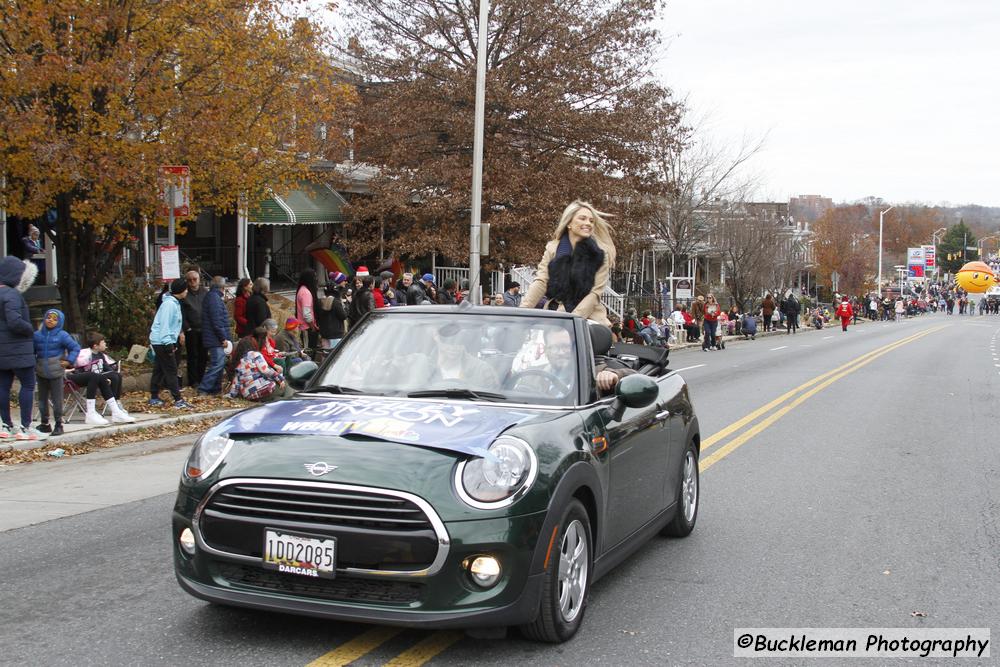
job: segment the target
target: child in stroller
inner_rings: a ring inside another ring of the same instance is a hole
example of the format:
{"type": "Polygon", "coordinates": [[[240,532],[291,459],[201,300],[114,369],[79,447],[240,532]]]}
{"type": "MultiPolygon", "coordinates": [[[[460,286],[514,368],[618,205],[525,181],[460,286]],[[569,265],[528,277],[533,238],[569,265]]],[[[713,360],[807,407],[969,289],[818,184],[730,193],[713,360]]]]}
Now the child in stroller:
{"type": "Polygon", "coordinates": [[[724,336],[728,330],[729,321],[726,312],[722,311],[718,316],[717,323],[716,334],[714,338],[714,345],[717,350],[724,350],[725,348],[724,336]]]}

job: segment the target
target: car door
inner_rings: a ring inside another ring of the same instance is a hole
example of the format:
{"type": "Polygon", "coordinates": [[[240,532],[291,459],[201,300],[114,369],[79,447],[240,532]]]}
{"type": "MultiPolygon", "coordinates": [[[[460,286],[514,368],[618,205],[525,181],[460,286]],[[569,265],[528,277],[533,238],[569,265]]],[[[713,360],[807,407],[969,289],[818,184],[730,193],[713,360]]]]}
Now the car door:
{"type": "Polygon", "coordinates": [[[682,461],[686,445],[687,429],[688,423],[693,414],[683,378],[675,373],[658,380],[660,390],[656,405],[664,427],[668,431],[669,447],[663,493],[665,507],[675,502],[682,472],[682,461]]]}
{"type": "Polygon", "coordinates": [[[608,445],[607,457],[609,472],[608,506],[605,521],[607,546],[612,547],[626,538],[654,517],[665,505],[664,493],[669,455],[669,433],[666,420],[658,403],[639,409],[626,408],[621,421],[608,420],[608,411],[601,413],[608,445]]]}

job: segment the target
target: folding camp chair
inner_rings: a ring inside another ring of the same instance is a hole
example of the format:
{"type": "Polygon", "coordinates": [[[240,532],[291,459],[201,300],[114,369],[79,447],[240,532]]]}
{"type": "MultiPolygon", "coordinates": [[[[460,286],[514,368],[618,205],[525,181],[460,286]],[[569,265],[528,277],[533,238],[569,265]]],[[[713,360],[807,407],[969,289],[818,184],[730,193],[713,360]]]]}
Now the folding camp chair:
{"type": "Polygon", "coordinates": [[[63,418],[64,422],[69,422],[77,412],[84,414],[86,413],[86,402],[84,390],[69,379],[68,375],[64,378],[63,389],[63,418]]]}
{"type": "MultiPolygon", "coordinates": [[[[86,409],[85,396],[84,392],[74,383],[69,379],[67,374],[63,380],[63,422],[69,422],[78,412],[85,414],[86,409]]],[[[40,406],[36,406],[33,416],[34,421],[40,419],[40,406]]],[[[54,416],[54,410],[50,409],[49,414],[54,416]]]]}

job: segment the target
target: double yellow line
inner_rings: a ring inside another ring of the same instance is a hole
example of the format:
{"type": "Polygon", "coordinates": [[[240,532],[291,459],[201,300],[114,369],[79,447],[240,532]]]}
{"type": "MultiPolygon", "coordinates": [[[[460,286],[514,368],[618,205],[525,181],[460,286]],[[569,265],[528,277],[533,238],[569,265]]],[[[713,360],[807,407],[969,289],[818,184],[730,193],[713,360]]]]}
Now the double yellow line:
{"type": "Polygon", "coordinates": [[[701,445],[700,471],[704,471],[767,428],[783,416],[806,400],[845,376],[856,371],[880,357],[902,346],[948,327],[950,325],[941,325],[912,335],[884,346],[860,356],[828,372],[818,376],[789,391],[705,439],[701,445]],[[794,399],[709,455],[704,455],[705,451],[792,398],[794,399]]]}
{"type": "MultiPolygon", "coordinates": [[[[376,626],[308,664],[307,667],[342,667],[364,656],[403,632],[403,628],[376,626]]],[[[419,667],[463,638],[465,634],[455,631],[436,631],[419,641],[384,665],[384,667],[419,667]]]]}

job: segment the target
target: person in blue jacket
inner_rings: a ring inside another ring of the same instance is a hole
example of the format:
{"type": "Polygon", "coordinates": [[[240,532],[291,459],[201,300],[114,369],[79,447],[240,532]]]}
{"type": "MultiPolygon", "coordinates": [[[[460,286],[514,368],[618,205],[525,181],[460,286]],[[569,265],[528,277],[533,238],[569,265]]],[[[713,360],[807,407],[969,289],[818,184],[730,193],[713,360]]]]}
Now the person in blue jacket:
{"type": "Polygon", "coordinates": [[[225,279],[221,276],[214,276],[211,282],[210,289],[202,305],[201,324],[202,343],[207,352],[208,364],[198,389],[199,395],[219,395],[222,390],[222,379],[227,357],[226,348],[231,349],[232,342],[230,333],[231,327],[229,315],[223,300],[223,290],[225,286],[225,279]]]}
{"type": "Polygon", "coordinates": [[[0,260],[0,420],[0,439],[37,440],[45,436],[31,427],[35,381],[35,361],[33,339],[34,330],[27,305],[22,294],[33,284],[38,272],[37,266],[29,261],[7,256],[0,260]],[[10,399],[11,390],[15,376],[21,385],[18,396],[20,411],[20,425],[14,425],[11,418],[10,399]]]}
{"type": "Polygon", "coordinates": [[[183,321],[180,303],[187,295],[187,284],[184,278],[177,278],[170,283],[169,293],[163,294],[161,303],[154,318],[150,333],[150,340],[155,356],[150,389],[151,397],[149,402],[150,406],[161,406],[165,404],[159,397],[161,385],[169,390],[174,401],[174,408],[191,409],[190,404],[183,400],[178,385],[176,351],[179,346],[184,344],[184,335],[182,329],[183,321]]]}
{"type": "MultiPolygon", "coordinates": [[[[37,430],[42,433],[50,433],[57,436],[63,434],[63,388],[66,370],[74,365],[80,352],[80,346],[64,328],[65,316],[59,309],[49,309],[45,314],[41,326],[34,333],[35,373],[37,377],[38,399],[40,423],[37,430]],[[49,403],[50,399],[52,404],[52,413],[54,420],[54,428],[49,422],[49,403]]],[[[90,418],[90,405],[86,418],[90,418]]],[[[94,415],[103,420],[95,410],[94,415]]]]}

